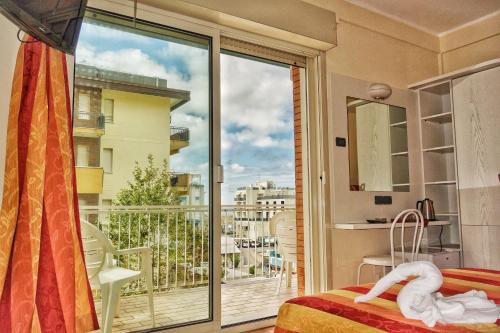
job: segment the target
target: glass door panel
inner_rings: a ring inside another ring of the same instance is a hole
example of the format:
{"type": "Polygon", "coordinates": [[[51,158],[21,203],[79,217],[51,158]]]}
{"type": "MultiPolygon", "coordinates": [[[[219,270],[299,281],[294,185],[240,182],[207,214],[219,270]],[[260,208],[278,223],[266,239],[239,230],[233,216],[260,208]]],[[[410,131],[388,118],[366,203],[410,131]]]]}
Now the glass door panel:
{"type": "MultiPolygon", "coordinates": [[[[86,204],[80,206],[81,218],[98,228],[118,251],[129,250],[126,254],[113,257],[105,269],[108,278],[118,281],[123,274],[130,276],[142,271],[147,276],[127,281],[121,288],[119,302],[108,305],[116,315],[112,320],[113,331],[132,331],[153,328],[152,307],[157,327],[172,327],[213,320],[212,295],[212,206],[212,100],[211,93],[212,39],[205,36],[92,10],[88,11],[83,24],[75,57],[74,114],[74,147],[82,147],[75,154],[87,162],[77,164],[77,179],[79,202],[86,204]],[[148,248],[150,255],[142,255],[130,249],[148,248]],[[153,293],[152,302],[148,294],[153,293]]],[[[102,287],[103,279],[102,272],[91,278],[97,311],[102,326],[103,298],[102,287]]],[[[92,253],[94,246],[85,250],[88,258],[95,258],[92,253]]],[[[95,262],[87,260],[88,266],[95,262]]]]}

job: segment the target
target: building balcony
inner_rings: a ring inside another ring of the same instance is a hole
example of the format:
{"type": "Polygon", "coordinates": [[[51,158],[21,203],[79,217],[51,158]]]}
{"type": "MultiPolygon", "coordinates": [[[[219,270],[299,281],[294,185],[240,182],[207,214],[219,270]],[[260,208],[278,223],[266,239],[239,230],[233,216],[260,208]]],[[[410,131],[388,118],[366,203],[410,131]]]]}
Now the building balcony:
{"type": "MultiPolygon", "coordinates": [[[[153,267],[153,287],[156,323],[156,327],[177,325],[191,321],[207,319],[210,308],[208,302],[209,286],[209,211],[208,206],[160,206],[144,207],[91,206],[79,208],[81,218],[91,222],[104,232],[116,248],[123,249],[147,246],[152,249],[153,267]]],[[[257,206],[222,206],[221,229],[227,231],[221,235],[221,250],[220,257],[222,277],[221,293],[222,299],[222,325],[229,325],[277,315],[279,307],[287,299],[297,296],[297,278],[295,272],[289,276],[289,284],[283,283],[281,294],[275,295],[281,261],[274,236],[270,235],[269,224],[265,219],[254,218],[255,227],[251,230],[239,227],[229,227],[228,218],[238,214],[252,215],[257,211],[257,206]]],[[[125,332],[151,328],[145,283],[131,283],[122,289],[121,301],[118,316],[114,319],[113,332],[125,332]]],[[[118,265],[134,270],[138,270],[139,260],[133,255],[125,255],[117,258],[118,265]]],[[[99,291],[95,290],[94,295],[99,321],[102,304],[99,291]]],[[[284,210],[295,210],[291,205],[284,210]]]]}
{"type": "Polygon", "coordinates": [[[76,166],[77,190],[78,194],[98,194],[102,193],[103,187],[103,179],[104,173],[103,168],[99,167],[82,167],[76,166]]]}
{"type": "Polygon", "coordinates": [[[170,155],[178,154],[180,150],[185,147],[189,146],[190,133],[188,128],[180,127],[171,127],[170,130],[170,155]]]}
{"type": "Polygon", "coordinates": [[[190,179],[190,174],[185,173],[187,174],[172,174],[170,180],[171,178],[171,186],[175,188],[177,191],[179,195],[186,195],[189,193],[190,179]]]}
{"type": "Polygon", "coordinates": [[[91,113],[81,112],[75,111],[75,116],[73,130],[74,136],[79,137],[83,137],[98,138],[105,134],[105,115],[98,113],[91,113]]]}

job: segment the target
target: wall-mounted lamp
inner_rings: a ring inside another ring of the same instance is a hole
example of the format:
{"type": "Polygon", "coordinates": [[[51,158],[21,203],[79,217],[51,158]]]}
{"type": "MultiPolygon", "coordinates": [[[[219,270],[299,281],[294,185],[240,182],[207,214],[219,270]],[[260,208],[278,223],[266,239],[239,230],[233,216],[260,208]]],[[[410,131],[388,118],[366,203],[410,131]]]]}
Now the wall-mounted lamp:
{"type": "Polygon", "coordinates": [[[373,98],[377,100],[383,100],[387,98],[392,94],[392,90],[390,86],[386,84],[382,83],[372,83],[368,88],[368,94],[373,98]]]}

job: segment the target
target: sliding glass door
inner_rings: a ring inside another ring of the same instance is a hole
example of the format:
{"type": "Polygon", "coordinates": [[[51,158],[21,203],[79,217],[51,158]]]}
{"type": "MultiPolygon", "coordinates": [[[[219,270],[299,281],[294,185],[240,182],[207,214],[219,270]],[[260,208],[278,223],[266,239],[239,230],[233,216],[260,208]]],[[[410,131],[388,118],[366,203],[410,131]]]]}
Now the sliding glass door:
{"type": "Polygon", "coordinates": [[[83,24],[75,59],[74,102],[74,141],[77,169],[77,183],[81,220],[96,227],[119,253],[102,265],[99,250],[84,232],[84,244],[89,272],[90,281],[101,326],[110,325],[114,332],[120,332],[199,324],[199,332],[214,328],[214,283],[220,270],[214,263],[213,218],[220,215],[217,180],[212,177],[214,167],[218,162],[214,130],[217,126],[214,111],[213,67],[214,61],[214,37],[181,26],[169,27],[89,9],[83,24]],[[106,281],[124,282],[117,300],[103,292],[106,281]]]}

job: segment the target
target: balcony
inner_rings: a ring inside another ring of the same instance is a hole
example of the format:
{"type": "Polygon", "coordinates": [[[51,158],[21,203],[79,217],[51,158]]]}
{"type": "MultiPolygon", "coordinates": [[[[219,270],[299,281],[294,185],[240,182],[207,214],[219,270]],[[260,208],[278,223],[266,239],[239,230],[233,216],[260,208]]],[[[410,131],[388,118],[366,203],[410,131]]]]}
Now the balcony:
{"type": "Polygon", "coordinates": [[[178,154],[181,149],[186,147],[189,146],[190,133],[188,128],[180,127],[170,127],[170,155],[178,154]]]}
{"type": "Polygon", "coordinates": [[[102,193],[103,185],[103,178],[104,172],[102,167],[84,167],[76,166],[77,190],[78,194],[98,194],[102,193]]]}
{"type": "Polygon", "coordinates": [[[175,188],[177,191],[179,195],[187,195],[189,190],[190,180],[190,174],[184,174],[176,173],[171,175],[171,186],[175,188]]]}
{"type": "Polygon", "coordinates": [[[74,124],[73,128],[74,136],[81,137],[98,138],[105,134],[105,116],[99,113],[83,112],[75,111],[74,120],[74,124]]]}
{"type": "MultiPolygon", "coordinates": [[[[91,221],[101,229],[118,249],[146,246],[153,250],[153,278],[155,311],[157,327],[174,325],[207,318],[209,309],[208,301],[208,255],[209,247],[208,206],[102,207],[80,207],[81,218],[91,221]]],[[[289,287],[283,283],[281,294],[276,295],[277,275],[281,260],[276,250],[277,243],[274,237],[269,234],[269,222],[258,218],[255,206],[222,206],[221,229],[225,232],[221,235],[222,307],[223,326],[276,315],[279,307],[284,301],[297,295],[297,283],[295,273],[291,277],[289,287]],[[247,222],[246,228],[232,218],[237,214],[244,214],[254,220],[247,222]]],[[[122,289],[122,293],[119,316],[114,320],[113,332],[126,332],[151,328],[145,285],[144,283],[132,283],[122,289]]],[[[120,266],[134,269],[138,268],[138,258],[129,255],[118,258],[120,266]]],[[[96,307],[100,320],[101,302],[99,293],[95,292],[96,307]]],[[[294,207],[286,207],[285,210],[294,210],[294,207]]]]}

